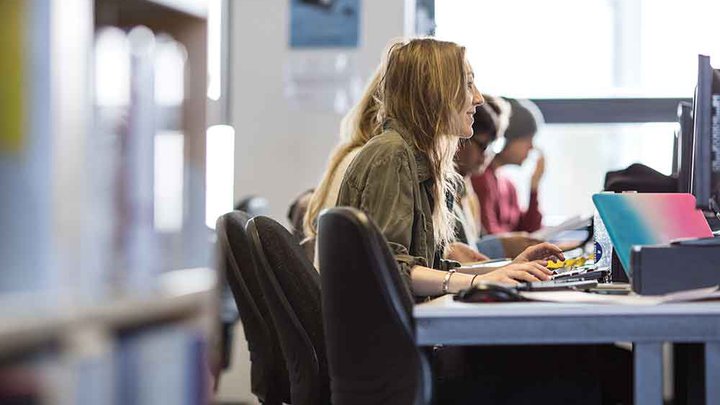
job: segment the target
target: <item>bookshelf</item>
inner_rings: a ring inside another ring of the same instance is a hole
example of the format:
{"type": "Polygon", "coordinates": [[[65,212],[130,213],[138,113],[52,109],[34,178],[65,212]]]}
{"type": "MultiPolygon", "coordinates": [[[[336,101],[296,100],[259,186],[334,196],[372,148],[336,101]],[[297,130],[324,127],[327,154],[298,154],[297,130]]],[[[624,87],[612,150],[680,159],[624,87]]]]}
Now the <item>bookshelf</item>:
{"type": "Polygon", "coordinates": [[[187,322],[209,333],[213,326],[206,322],[216,306],[215,286],[215,272],[211,269],[200,268],[173,271],[163,274],[160,278],[173,279],[160,294],[151,298],[128,298],[105,302],[92,306],[68,307],[64,308],[46,304],[36,304],[43,299],[33,294],[5,295],[0,302],[5,309],[0,316],[0,358],[61,342],[77,330],[89,327],[105,330],[110,333],[161,323],[187,322]],[[193,284],[191,289],[175,286],[184,284],[193,284]]]}
{"type": "Polygon", "coordinates": [[[0,198],[0,380],[0,403],[79,404],[143,404],[172,403],[192,405],[209,403],[211,351],[218,317],[218,300],[210,231],[204,227],[204,194],[207,64],[207,1],[196,0],[5,0],[0,3],[0,52],[10,56],[0,81],[0,184],[4,185],[0,198]],[[159,176],[158,159],[171,152],[178,154],[163,173],[173,175],[181,187],[169,188],[175,194],[158,194],[156,186],[166,180],[159,176]],[[109,46],[101,48],[99,38],[108,32],[109,46]],[[166,151],[158,139],[174,139],[166,151]],[[157,217],[171,218],[159,226],[157,217]],[[101,65],[102,58],[118,64],[101,65]],[[162,196],[165,206],[157,209],[162,196]],[[166,90],[157,88],[165,80],[166,90]]]}
{"type": "Polygon", "coordinates": [[[203,18],[207,18],[208,11],[207,3],[202,1],[188,0],[151,0],[152,2],[187,14],[194,17],[203,18]]]}

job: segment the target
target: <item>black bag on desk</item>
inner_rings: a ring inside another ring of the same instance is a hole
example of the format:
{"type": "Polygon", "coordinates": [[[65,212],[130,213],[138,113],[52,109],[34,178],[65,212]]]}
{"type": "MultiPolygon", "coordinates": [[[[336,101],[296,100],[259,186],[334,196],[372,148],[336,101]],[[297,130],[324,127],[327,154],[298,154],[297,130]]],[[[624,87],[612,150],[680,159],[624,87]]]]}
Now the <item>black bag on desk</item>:
{"type": "Polygon", "coordinates": [[[611,171],[606,173],[604,185],[604,190],[617,192],[630,191],[636,191],[642,193],[673,193],[678,192],[678,187],[677,178],[665,175],[643,164],[635,163],[623,170],[611,171]]]}
{"type": "Polygon", "coordinates": [[[720,284],[720,245],[710,246],[684,245],[674,245],[635,246],[631,254],[632,280],[632,288],[636,293],[650,295],[714,286],[720,284]]]}

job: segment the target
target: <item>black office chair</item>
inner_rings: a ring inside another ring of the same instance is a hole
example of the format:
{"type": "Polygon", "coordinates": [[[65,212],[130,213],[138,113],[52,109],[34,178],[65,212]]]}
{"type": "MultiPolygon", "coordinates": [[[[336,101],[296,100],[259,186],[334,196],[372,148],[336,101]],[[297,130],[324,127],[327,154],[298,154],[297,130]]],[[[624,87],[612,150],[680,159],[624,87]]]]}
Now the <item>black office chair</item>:
{"type": "MultiPolygon", "coordinates": [[[[215,389],[217,389],[220,379],[220,372],[229,368],[231,361],[233,349],[234,329],[239,316],[232,290],[224,279],[220,279],[220,283],[221,295],[220,294],[221,306],[220,321],[221,325],[220,338],[220,368],[216,370],[215,389]]],[[[235,207],[235,211],[242,211],[246,213],[251,217],[259,215],[266,215],[269,210],[269,206],[268,201],[264,198],[256,196],[249,196],[240,200],[235,207]]],[[[210,239],[216,244],[216,236],[213,232],[210,239]]]]}
{"type": "Polygon", "coordinates": [[[290,386],[288,373],[274,326],[258,280],[257,270],[250,243],[245,230],[249,217],[245,212],[235,211],[221,216],[217,222],[216,227],[220,259],[220,268],[229,284],[239,312],[250,354],[251,366],[251,391],[264,405],[277,405],[290,402],[290,386]]]}
{"type": "Polygon", "coordinates": [[[332,403],[336,405],[387,404],[429,404],[432,396],[432,379],[427,361],[415,343],[414,321],[412,316],[413,300],[398,271],[396,262],[388,247],[386,240],[375,225],[363,212],[352,208],[342,207],[328,210],[319,219],[319,257],[321,268],[324,325],[331,380],[332,403]]]}
{"type": "Polygon", "coordinates": [[[270,218],[259,216],[248,221],[247,229],[258,265],[259,280],[267,301],[278,335],[290,377],[291,387],[291,404],[296,405],[321,405],[330,403],[329,381],[323,331],[319,276],[293,236],[281,225],[270,218]]]}

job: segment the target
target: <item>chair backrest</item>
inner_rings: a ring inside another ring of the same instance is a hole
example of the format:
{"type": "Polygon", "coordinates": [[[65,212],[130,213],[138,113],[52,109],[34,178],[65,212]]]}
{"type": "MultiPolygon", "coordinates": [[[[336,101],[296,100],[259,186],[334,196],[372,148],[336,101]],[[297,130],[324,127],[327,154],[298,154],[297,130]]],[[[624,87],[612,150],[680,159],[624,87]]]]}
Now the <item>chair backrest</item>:
{"type": "Polygon", "coordinates": [[[258,264],[260,283],[266,298],[278,335],[290,377],[291,387],[291,404],[296,405],[316,405],[329,404],[329,382],[323,330],[319,275],[294,238],[283,226],[269,218],[260,216],[249,220],[247,229],[258,264]]]}
{"type": "Polygon", "coordinates": [[[290,387],[289,378],[275,328],[258,280],[256,264],[245,228],[250,216],[240,211],[233,211],[222,216],[218,219],[216,228],[220,258],[220,270],[229,284],[239,312],[250,354],[251,366],[251,391],[264,405],[277,405],[290,402],[290,387]]]}
{"type": "Polygon", "coordinates": [[[432,380],[427,361],[415,343],[415,331],[412,313],[413,301],[407,286],[402,281],[396,263],[384,237],[372,221],[361,211],[346,206],[328,210],[320,216],[318,238],[322,285],[323,312],[328,360],[331,377],[332,402],[336,405],[363,404],[430,404],[432,393],[432,380]]]}

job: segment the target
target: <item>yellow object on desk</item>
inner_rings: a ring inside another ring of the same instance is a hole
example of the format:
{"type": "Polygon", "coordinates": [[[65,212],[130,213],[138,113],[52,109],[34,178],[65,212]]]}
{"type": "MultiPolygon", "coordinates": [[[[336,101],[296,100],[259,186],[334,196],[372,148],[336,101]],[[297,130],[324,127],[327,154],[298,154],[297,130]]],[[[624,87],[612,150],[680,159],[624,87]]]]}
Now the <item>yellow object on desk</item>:
{"type": "Polygon", "coordinates": [[[548,261],[547,268],[553,270],[553,269],[568,268],[580,266],[584,265],[588,258],[589,257],[581,256],[580,257],[568,259],[561,261],[548,261]]]}

